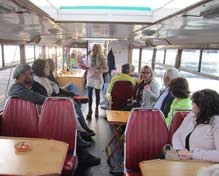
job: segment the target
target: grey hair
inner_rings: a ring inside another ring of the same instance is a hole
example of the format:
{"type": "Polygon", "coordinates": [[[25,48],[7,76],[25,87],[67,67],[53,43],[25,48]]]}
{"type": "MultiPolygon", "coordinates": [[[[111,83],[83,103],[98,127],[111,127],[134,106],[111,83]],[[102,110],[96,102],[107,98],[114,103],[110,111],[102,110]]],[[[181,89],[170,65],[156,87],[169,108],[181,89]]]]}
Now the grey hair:
{"type": "Polygon", "coordinates": [[[169,68],[169,70],[168,68],[164,74],[164,76],[168,77],[171,81],[173,79],[179,77],[180,77],[180,72],[175,68],[169,68]]]}
{"type": "Polygon", "coordinates": [[[32,68],[27,64],[18,64],[15,69],[13,75],[13,79],[17,79],[20,75],[28,71],[32,70],[32,68]]]}

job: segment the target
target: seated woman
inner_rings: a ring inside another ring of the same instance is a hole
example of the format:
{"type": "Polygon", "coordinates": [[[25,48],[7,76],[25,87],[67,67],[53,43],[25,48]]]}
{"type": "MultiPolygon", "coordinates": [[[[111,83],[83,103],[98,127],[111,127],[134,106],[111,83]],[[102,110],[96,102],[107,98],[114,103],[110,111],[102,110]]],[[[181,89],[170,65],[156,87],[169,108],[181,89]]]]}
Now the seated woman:
{"type": "MultiPolygon", "coordinates": [[[[54,82],[48,79],[50,69],[47,61],[42,59],[38,59],[36,60],[35,60],[32,66],[32,67],[34,74],[33,80],[34,80],[32,87],[32,88],[34,91],[44,95],[45,96],[57,96],[68,97],[73,98],[73,97],[75,94],[71,92],[66,91],[62,89],[54,82]]],[[[81,111],[80,105],[78,103],[74,102],[75,109],[78,116],[78,120],[83,129],[87,131],[91,136],[95,135],[95,134],[87,125],[84,119],[83,114],[81,111]]]]}
{"type": "Polygon", "coordinates": [[[152,108],[156,100],[159,95],[159,86],[156,80],[154,79],[152,70],[149,66],[145,65],[141,70],[141,78],[137,86],[136,95],[136,99],[134,103],[130,104],[129,104],[122,110],[130,110],[135,107],[152,108]]]}
{"type": "Polygon", "coordinates": [[[189,92],[189,87],[188,83],[186,79],[182,77],[177,77],[179,78],[172,79],[169,85],[169,87],[170,91],[175,98],[174,99],[171,105],[170,110],[167,117],[165,117],[165,119],[167,126],[169,126],[172,119],[172,117],[174,110],[179,109],[191,109],[192,103],[190,97],[189,99],[190,90],[189,92]]]}
{"type": "Polygon", "coordinates": [[[173,140],[172,141],[174,149],[179,150],[178,155],[180,159],[186,159],[203,160],[215,162],[219,162],[219,94],[213,90],[207,89],[195,92],[192,96],[192,112],[188,114],[186,118],[183,121],[181,125],[178,129],[173,136],[173,140]]]}
{"type": "MultiPolygon", "coordinates": [[[[53,73],[55,70],[55,64],[53,60],[49,58],[48,60],[47,58],[47,61],[49,65],[50,71],[49,71],[50,73],[48,77],[48,79],[54,82],[59,86],[59,84],[55,77],[53,73]]],[[[63,88],[64,89],[67,91],[69,91],[75,94],[76,95],[80,95],[80,92],[78,88],[75,84],[71,82],[71,83],[66,84],[63,88]]]]}

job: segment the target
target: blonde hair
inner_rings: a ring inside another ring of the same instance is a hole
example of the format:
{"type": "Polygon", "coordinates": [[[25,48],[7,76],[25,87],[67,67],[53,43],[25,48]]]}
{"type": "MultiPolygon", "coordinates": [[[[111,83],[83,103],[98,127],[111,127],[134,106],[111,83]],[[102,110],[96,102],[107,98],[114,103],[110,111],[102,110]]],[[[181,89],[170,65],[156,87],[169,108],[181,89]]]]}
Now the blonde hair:
{"type": "Polygon", "coordinates": [[[146,65],[141,68],[141,72],[142,72],[147,69],[150,71],[151,75],[151,80],[153,78],[154,74],[152,69],[150,69],[152,68],[147,65],[146,65]]]}
{"type": "MultiPolygon", "coordinates": [[[[102,53],[102,48],[100,44],[94,44],[94,46],[92,46],[97,48],[96,57],[95,55],[96,60],[96,64],[98,68],[100,66],[102,62],[101,61],[102,58],[104,58],[103,51],[102,53]]],[[[93,52],[92,55],[93,57],[93,52]]]]}

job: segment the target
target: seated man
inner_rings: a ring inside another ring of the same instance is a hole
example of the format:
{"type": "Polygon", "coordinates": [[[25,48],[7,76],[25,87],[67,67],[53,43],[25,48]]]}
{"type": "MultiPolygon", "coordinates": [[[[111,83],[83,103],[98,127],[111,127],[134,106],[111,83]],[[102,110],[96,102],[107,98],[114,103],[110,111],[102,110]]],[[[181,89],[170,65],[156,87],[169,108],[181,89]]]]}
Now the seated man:
{"type": "MultiPolygon", "coordinates": [[[[32,71],[31,67],[27,64],[20,64],[16,66],[16,67],[13,74],[13,78],[16,79],[14,84],[11,87],[9,91],[8,96],[11,96],[20,98],[31,102],[35,104],[40,104],[41,106],[44,102],[46,98],[46,96],[40,94],[30,89],[33,79],[32,71]]],[[[88,153],[83,147],[84,146],[79,146],[77,141],[77,153],[79,161],[79,164],[89,167],[90,166],[96,165],[100,163],[100,159],[88,153]]]]}
{"type": "Polygon", "coordinates": [[[130,81],[132,83],[133,87],[135,86],[138,81],[137,79],[129,75],[130,71],[130,65],[128,64],[124,64],[121,69],[122,71],[122,73],[115,76],[114,76],[110,82],[110,83],[107,90],[107,95],[106,95],[109,102],[111,99],[111,92],[114,85],[116,81],[130,81]]]}
{"type": "Polygon", "coordinates": [[[164,74],[163,82],[164,81],[165,88],[161,93],[155,104],[153,108],[154,108],[158,109],[162,111],[165,117],[167,117],[169,110],[170,112],[170,107],[174,99],[174,97],[171,93],[169,89],[169,85],[172,79],[179,77],[180,77],[180,75],[179,71],[175,68],[168,68],[164,74]]]}

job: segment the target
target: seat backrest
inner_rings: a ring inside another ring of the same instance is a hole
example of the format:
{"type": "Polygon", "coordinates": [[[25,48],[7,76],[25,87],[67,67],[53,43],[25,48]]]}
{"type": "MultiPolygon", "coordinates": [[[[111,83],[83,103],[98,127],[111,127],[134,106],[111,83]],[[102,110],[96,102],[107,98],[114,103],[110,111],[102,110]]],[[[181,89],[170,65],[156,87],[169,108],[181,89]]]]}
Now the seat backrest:
{"type": "Polygon", "coordinates": [[[123,108],[127,103],[128,100],[131,99],[132,99],[133,91],[133,86],[131,82],[129,81],[116,81],[112,89],[111,94],[112,98],[112,102],[111,109],[114,110],[119,110],[123,108]]]}
{"type": "Polygon", "coordinates": [[[41,114],[39,120],[39,137],[44,138],[59,140],[65,142],[69,144],[69,150],[74,151],[76,142],[75,143],[76,137],[76,117],[73,103],[71,99],[69,98],[48,97],[50,98],[47,98],[43,105],[41,110],[41,114]]]}
{"type": "Polygon", "coordinates": [[[127,172],[135,171],[139,169],[139,162],[145,160],[149,160],[157,158],[161,156],[163,146],[168,143],[168,131],[163,115],[159,110],[151,109],[147,109],[135,108],[131,112],[125,133],[125,165],[127,172]]]}
{"type": "Polygon", "coordinates": [[[171,145],[172,143],[172,139],[173,135],[175,132],[179,127],[184,119],[188,114],[190,111],[182,111],[178,110],[180,111],[175,111],[173,117],[169,130],[169,141],[171,145]]]}
{"type": "Polygon", "coordinates": [[[9,98],[6,102],[2,117],[2,135],[6,136],[23,137],[38,137],[38,119],[37,112],[35,104],[25,100],[17,98],[9,98]]]}

